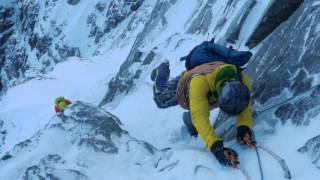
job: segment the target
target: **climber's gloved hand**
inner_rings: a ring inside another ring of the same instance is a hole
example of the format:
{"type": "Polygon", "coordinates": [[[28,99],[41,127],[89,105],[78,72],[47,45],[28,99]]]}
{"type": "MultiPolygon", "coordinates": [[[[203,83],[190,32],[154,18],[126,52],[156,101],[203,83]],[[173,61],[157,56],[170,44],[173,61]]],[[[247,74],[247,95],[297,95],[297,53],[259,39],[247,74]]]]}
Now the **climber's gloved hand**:
{"type": "Polygon", "coordinates": [[[244,125],[237,127],[237,141],[241,144],[247,145],[247,146],[251,147],[255,147],[256,145],[256,143],[254,139],[254,135],[252,129],[247,126],[244,125]]]}
{"type": "Polygon", "coordinates": [[[217,160],[218,160],[221,165],[230,167],[237,168],[239,164],[238,158],[238,154],[233,149],[224,147],[223,145],[223,141],[220,141],[220,140],[216,142],[211,146],[211,151],[215,156],[217,160]]]}

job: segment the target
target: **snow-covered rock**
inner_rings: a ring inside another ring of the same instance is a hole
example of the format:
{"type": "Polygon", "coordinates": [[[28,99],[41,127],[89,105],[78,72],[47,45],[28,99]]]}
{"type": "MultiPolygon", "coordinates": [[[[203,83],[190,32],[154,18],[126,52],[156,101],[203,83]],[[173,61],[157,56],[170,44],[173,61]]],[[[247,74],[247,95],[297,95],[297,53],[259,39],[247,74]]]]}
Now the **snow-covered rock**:
{"type": "Polygon", "coordinates": [[[67,0],[68,4],[72,5],[76,5],[81,1],[79,0],[67,0]]]}
{"type": "Polygon", "coordinates": [[[302,153],[307,153],[310,157],[311,155],[312,163],[315,164],[320,170],[320,160],[319,162],[320,156],[320,135],[317,136],[312,138],[306,142],[304,146],[297,150],[302,153]]]}
{"type": "Polygon", "coordinates": [[[125,170],[139,170],[153,172],[158,171],[170,163],[170,157],[166,150],[159,150],[147,143],[136,139],[130,136],[128,132],[122,129],[120,120],[111,114],[90,104],[78,101],[68,107],[65,113],[54,116],[45,127],[38,131],[33,137],[18,144],[1,158],[0,163],[1,170],[0,175],[3,179],[88,179],[102,179],[106,177],[114,177],[115,174],[117,177],[126,176],[120,174],[125,170]]]}

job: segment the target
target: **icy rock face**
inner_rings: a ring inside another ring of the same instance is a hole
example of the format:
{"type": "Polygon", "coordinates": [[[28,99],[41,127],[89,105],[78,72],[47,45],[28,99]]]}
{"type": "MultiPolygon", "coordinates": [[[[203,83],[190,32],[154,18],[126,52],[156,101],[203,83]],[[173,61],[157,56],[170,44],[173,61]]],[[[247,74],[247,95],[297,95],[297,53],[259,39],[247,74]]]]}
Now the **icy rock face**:
{"type": "MultiPolygon", "coordinates": [[[[14,32],[14,27],[13,29],[14,24],[14,20],[13,17],[14,13],[14,9],[12,8],[6,8],[2,6],[0,6],[0,72],[2,72],[4,68],[3,68],[5,64],[6,58],[5,60],[6,52],[5,54],[6,49],[5,44],[12,35],[14,32]]],[[[4,89],[6,85],[2,80],[2,77],[0,80],[0,92],[4,89]]],[[[26,54],[22,55],[25,56],[25,55],[26,54]]]]}
{"type": "Polygon", "coordinates": [[[248,72],[253,82],[254,92],[253,98],[256,100],[255,106],[257,110],[258,119],[264,115],[258,113],[267,108],[282,102],[284,103],[264,113],[269,115],[272,114],[284,123],[290,120],[293,123],[297,125],[308,125],[311,118],[318,114],[319,104],[320,100],[320,87],[317,86],[320,73],[319,67],[320,53],[317,49],[320,49],[320,44],[319,27],[318,22],[320,22],[320,8],[319,4],[315,4],[313,0],[306,0],[300,8],[284,23],[265,41],[248,66],[248,72]],[[259,108],[261,104],[265,108],[259,108]],[[284,101],[292,97],[289,101],[284,101]]]}
{"type": "MultiPolygon", "coordinates": [[[[94,168],[99,167],[104,177],[111,173],[116,174],[124,170],[118,169],[114,169],[104,173],[104,170],[112,167],[116,163],[122,160],[126,160],[126,165],[125,169],[129,167],[140,167],[144,169],[156,170],[161,169],[164,161],[169,158],[165,150],[161,151],[146,142],[140,141],[130,136],[127,131],[122,129],[120,120],[111,114],[103,110],[83,102],[77,101],[68,108],[64,114],[60,114],[52,118],[48,124],[31,138],[18,144],[10,151],[0,159],[0,166],[2,170],[0,176],[6,179],[32,179],[36,178],[45,179],[90,179],[93,175],[97,178],[96,174],[90,174],[94,168]],[[16,167],[7,169],[12,162],[16,167]]],[[[121,165],[113,168],[120,168],[124,166],[121,165]]]]}
{"type": "Polygon", "coordinates": [[[65,25],[61,24],[57,25],[55,21],[48,22],[48,18],[51,11],[56,5],[58,1],[46,1],[44,5],[45,9],[41,9],[43,3],[39,2],[26,0],[18,0],[15,7],[0,7],[1,28],[0,31],[0,55],[0,72],[1,76],[0,81],[0,94],[7,90],[10,87],[25,81],[30,78],[35,77],[37,73],[45,72],[52,69],[55,64],[62,61],[71,56],[80,56],[80,52],[79,48],[70,46],[64,42],[64,38],[65,34],[62,33],[62,30],[65,25]],[[46,29],[42,27],[47,23],[50,24],[50,28],[46,29]],[[28,70],[33,73],[26,75],[28,70]],[[41,10],[45,12],[40,14],[41,10]]]}
{"type": "Polygon", "coordinates": [[[296,1],[288,0],[284,0],[280,1],[276,1],[272,2],[272,4],[268,9],[262,20],[254,32],[251,36],[246,44],[247,46],[252,48],[262,41],[264,39],[276,28],[283,22],[288,19],[295,10],[300,7],[300,6],[303,2],[303,0],[294,0],[296,1]]]}
{"type": "Polygon", "coordinates": [[[141,5],[143,4],[143,0],[113,0],[110,5],[107,14],[107,19],[105,23],[105,27],[104,32],[106,33],[110,32],[110,30],[114,28],[121,22],[130,14],[134,11],[138,10],[141,5]]]}
{"type": "MultiPolygon", "coordinates": [[[[138,16],[136,15],[130,19],[130,22],[127,27],[129,30],[133,30],[134,25],[135,21],[140,21],[141,18],[143,19],[144,17],[139,17],[140,15],[138,11],[145,1],[141,0],[112,0],[109,4],[104,1],[99,1],[95,6],[95,11],[94,11],[88,16],[87,23],[91,28],[90,32],[89,37],[94,37],[95,41],[96,44],[100,42],[102,37],[107,33],[108,33],[115,28],[123,21],[131,15],[132,13],[137,12],[138,16]],[[106,19],[103,24],[97,22],[97,19],[102,16],[106,19]]],[[[141,10],[141,12],[142,12],[146,10],[141,10]]]]}
{"type": "Polygon", "coordinates": [[[298,151],[302,153],[307,153],[310,157],[311,155],[312,163],[315,164],[320,170],[320,160],[319,162],[320,156],[320,135],[317,136],[307,141],[304,146],[298,149],[298,151]]]}

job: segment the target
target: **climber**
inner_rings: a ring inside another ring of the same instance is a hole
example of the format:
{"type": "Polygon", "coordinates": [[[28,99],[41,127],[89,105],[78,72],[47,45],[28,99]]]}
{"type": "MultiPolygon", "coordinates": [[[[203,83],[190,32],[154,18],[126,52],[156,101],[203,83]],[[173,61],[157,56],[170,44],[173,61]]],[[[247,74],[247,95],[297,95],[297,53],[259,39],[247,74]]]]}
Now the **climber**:
{"type": "Polygon", "coordinates": [[[252,128],[253,124],[252,119],[252,110],[250,102],[250,95],[251,85],[248,75],[239,69],[251,58],[252,53],[247,51],[238,51],[215,44],[213,41],[206,41],[197,46],[185,58],[187,71],[183,72],[179,77],[173,79],[169,79],[170,72],[168,60],[161,64],[151,72],[151,78],[154,83],[153,89],[154,95],[154,100],[159,108],[167,108],[178,104],[188,111],[183,113],[183,121],[192,137],[199,134],[207,147],[215,156],[221,165],[236,167],[239,163],[237,160],[238,155],[233,149],[224,147],[222,139],[216,134],[210,123],[209,119],[211,110],[217,107],[229,115],[236,116],[237,134],[237,139],[240,144],[248,145],[248,142],[254,143],[253,133],[252,128]],[[233,161],[230,157],[234,157],[233,161]]]}
{"type": "Polygon", "coordinates": [[[71,104],[71,101],[68,100],[63,97],[57,97],[55,100],[55,112],[58,113],[63,113],[66,107],[71,104]]]}

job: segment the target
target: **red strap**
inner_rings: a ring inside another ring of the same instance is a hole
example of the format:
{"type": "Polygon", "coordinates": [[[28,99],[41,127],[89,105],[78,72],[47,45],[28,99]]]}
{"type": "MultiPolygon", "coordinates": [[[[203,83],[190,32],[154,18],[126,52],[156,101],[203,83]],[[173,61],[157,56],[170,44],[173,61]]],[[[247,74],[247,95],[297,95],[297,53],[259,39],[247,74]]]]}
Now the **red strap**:
{"type": "Polygon", "coordinates": [[[66,106],[67,105],[72,104],[71,101],[65,99],[66,106]]]}
{"type": "Polygon", "coordinates": [[[62,111],[56,106],[55,107],[55,112],[57,113],[62,111]]]}

